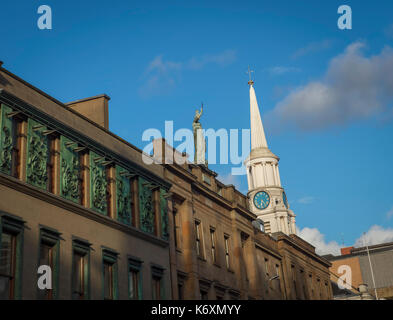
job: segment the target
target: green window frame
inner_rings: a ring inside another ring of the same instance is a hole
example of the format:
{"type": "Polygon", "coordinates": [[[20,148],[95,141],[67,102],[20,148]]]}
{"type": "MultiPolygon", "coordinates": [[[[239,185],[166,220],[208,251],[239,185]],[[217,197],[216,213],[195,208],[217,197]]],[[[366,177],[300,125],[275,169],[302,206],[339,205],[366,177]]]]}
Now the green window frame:
{"type": "Polygon", "coordinates": [[[140,220],[140,229],[145,232],[155,235],[156,233],[156,215],[154,202],[153,185],[148,181],[140,177],[138,179],[139,212],[140,220]]]}
{"type": "Polygon", "coordinates": [[[44,190],[48,190],[48,164],[50,160],[50,147],[48,142],[49,140],[47,136],[43,133],[47,130],[46,126],[30,118],[28,120],[27,156],[26,165],[26,181],[30,184],[44,190]]]}
{"type": "Polygon", "coordinates": [[[164,275],[165,268],[162,267],[158,265],[153,264],[152,263],[151,268],[152,294],[152,300],[161,300],[165,299],[164,275]]]}
{"type": "Polygon", "coordinates": [[[78,143],[75,142],[62,135],[60,138],[60,195],[64,198],[78,204],[81,203],[81,171],[80,156],[78,152],[76,151],[78,147],[78,143]]]}
{"type": "Polygon", "coordinates": [[[102,263],[102,295],[104,300],[118,300],[118,253],[112,249],[106,248],[102,248],[102,254],[103,258],[102,263]]]}
{"type": "Polygon", "coordinates": [[[72,276],[71,291],[72,299],[77,300],[86,300],[90,299],[90,258],[91,244],[87,241],[74,237],[72,244],[73,253],[72,258],[72,276]]]}
{"type": "Polygon", "coordinates": [[[132,198],[130,177],[132,174],[125,169],[117,165],[116,166],[116,215],[118,221],[131,226],[132,218],[132,198]]]}
{"type": "Polygon", "coordinates": [[[14,138],[14,124],[11,118],[7,117],[13,111],[8,105],[1,104],[0,115],[0,172],[10,175],[12,174],[12,155],[14,144],[15,139],[14,138]]]}
{"type": "Polygon", "coordinates": [[[91,150],[89,154],[90,160],[90,208],[99,213],[104,215],[108,215],[108,184],[107,173],[106,168],[103,163],[105,161],[105,157],[99,155],[92,151],[91,150]]]}
{"type": "Polygon", "coordinates": [[[4,213],[0,213],[0,281],[7,285],[8,294],[7,292],[0,293],[0,299],[21,299],[22,289],[22,265],[23,253],[24,221],[18,217],[4,213]],[[4,248],[6,244],[8,244],[8,248],[4,248]]]}
{"type": "MultiPolygon", "coordinates": [[[[40,265],[46,265],[50,266],[51,270],[52,280],[52,289],[48,289],[42,290],[37,287],[37,295],[39,299],[47,299],[49,300],[58,298],[59,288],[59,277],[60,255],[60,247],[61,233],[54,229],[44,226],[40,226],[40,242],[38,260],[37,271],[40,265]]],[[[43,275],[38,274],[38,278],[43,275]]]]}
{"type": "Polygon", "coordinates": [[[142,265],[143,261],[138,258],[129,256],[128,259],[128,295],[130,300],[142,300],[143,296],[142,291],[142,265]]]}
{"type": "Polygon", "coordinates": [[[160,195],[159,193],[160,201],[160,208],[161,228],[161,237],[165,240],[169,240],[169,231],[168,210],[168,203],[167,198],[169,194],[165,189],[160,188],[160,195]]]}

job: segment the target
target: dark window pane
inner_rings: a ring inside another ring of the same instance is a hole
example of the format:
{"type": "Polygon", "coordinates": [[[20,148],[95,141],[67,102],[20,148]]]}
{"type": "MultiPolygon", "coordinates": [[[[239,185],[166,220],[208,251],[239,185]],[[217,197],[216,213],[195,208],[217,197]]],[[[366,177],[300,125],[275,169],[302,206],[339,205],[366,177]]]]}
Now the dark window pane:
{"type": "Polygon", "coordinates": [[[0,300],[10,299],[13,298],[13,290],[15,279],[14,280],[15,274],[14,262],[15,256],[15,236],[4,232],[1,237],[0,266],[0,300]]]}
{"type": "Polygon", "coordinates": [[[112,265],[106,262],[104,262],[104,299],[112,300],[113,298],[113,286],[112,275],[113,277],[112,270],[112,265]]]}
{"type": "Polygon", "coordinates": [[[1,239],[0,263],[0,274],[4,276],[11,276],[12,260],[12,235],[5,233],[3,233],[1,239]]]}
{"type": "Polygon", "coordinates": [[[84,275],[85,263],[85,258],[86,257],[81,254],[75,252],[74,254],[73,275],[73,295],[74,299],[84,299],[85,293],[84,283],[85,283],[84,275]]]}
{"type": "Polygon", "coordinates": [[[161,293],[160,295],[161,285],[161,280],[157,278],[154,277],[153,280],[152,297],[153,300],[157,300],[161,299],[161,293]]]}
{"type": "Polygon", "coordinates": [[[10,293],[10,286],[11,282],[9,278],[8,277],[0,276],[0,300],[5,300],[9,299],[10,293]]]}
{"type": "Polygon", "coordinates": [[[132,299],[138,299],[139,297],[139,283],[138,278],[140,273],[134,270],[130,270],[129,275],[129,298],[132,299]]]}
{"type": "MultiPolygon", "coordinates": [[[[45,243],[41,243],[40,250],[40,258],[39,265],[46,265],[50,267],[51,268],[52,276],[52,288],[53,288],[54,283],[53,282],[53,275],[54,271],[53,264],[53,246],[50,245],[45,243]]],[[[39,289],[39,299],[52,299],[52,289],[44,289],[43,290],[39,289]]]]}

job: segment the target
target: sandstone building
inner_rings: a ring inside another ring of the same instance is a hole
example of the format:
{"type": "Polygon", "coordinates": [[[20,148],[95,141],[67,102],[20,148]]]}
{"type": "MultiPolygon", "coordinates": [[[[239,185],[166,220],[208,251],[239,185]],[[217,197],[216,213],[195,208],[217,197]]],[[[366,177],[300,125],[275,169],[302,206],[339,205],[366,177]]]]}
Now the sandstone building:
{"type": "MultiPolygon", "coordinates": [[[[165,163],[165,157],[183,157],[162,139],[154,141],[154,164],[148,165],[142,161],[142,151],[108,131],[108,96],[102,95],[65,104],[51,97],[0,66],[0,299],[332,299],[329,271],[330,263],[315,253],[315,248],[288,230],[265,230],[250,206],[249,198],[231,185],[225,185],[217,179],[217,174],[204,165],[165,163]],[[43,290],[38,288],[39,268],[43,264],[51,267],[52,288],[43,290]]],[[[291,212],[285,211],[289,218],[293,217],[291,212]]]]}
{"type": "Polygon", "coordinates": [[[0,72],[0,234],[1,244],[0,267],[0,299],[131,299],[171,298],[166,195],[171,185],[164,180],[163,168],[156,165],[146,167],[141,158],[141,151],[108,131],[108,97],[104,95],[74,102],[66,105],[54,99],[1,67],[0,72]],[[52,272],[52,289],[39,290],[37,283],[39,276],[37,272],[40,265],[50,265],[52,272]]]}

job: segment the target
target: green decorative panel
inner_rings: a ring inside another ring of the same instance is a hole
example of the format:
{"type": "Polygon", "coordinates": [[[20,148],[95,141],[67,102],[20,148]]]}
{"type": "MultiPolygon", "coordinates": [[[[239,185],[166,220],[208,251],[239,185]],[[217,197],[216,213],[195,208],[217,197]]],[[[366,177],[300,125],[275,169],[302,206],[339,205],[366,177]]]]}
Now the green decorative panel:
{"type": "Polygon", "coordinates": [[[103,157],[102,157],[91,151],[90,152],[90,207],[94,210],[102,214],[107,215],[107,187],[106,168],[102,165],[103,157]]]}
{"type": "Polygon", "coordinates": [[[49,157],[48,148],[48,142],[47,138],[43,133],[46,129],[46,127],[36,121],[29,118],[28,121],[27,154],[26,170],[27,174],[27,182],[35,186],[43,189],[47,189],[47,182],[48,178],[47,167],[48,155],[49,157]]]}
{"type": "Polygon", "coordinates": [[[0,170],[2,173],[11,174],[12,150],[13,144],[12,125],[12,119],[7,117],[7,114],[13,111],[11,108],[3,104],[1,105],[0,124],[0,170]]]}
{"type": "Polygon", "coordinates": [[[170,239],[169,238],[168,217],[168,206],[166,197],[167,193],[164,189],[160,189],[160,203],[161,223],[161,230],[162,238],[166,240],[170,239]]]}
{"type": "Polygon", "coordinates": [[[61,135],[60,140],[61,148],[60,155],[60,195],[66,199],[70,200],[76,203],[80,203],[80,183],[79,185],[80,169],[79,154],[73,150],[78,144],[65,137],[61,135]]]}
{"type": "Polygon", "coordinates": [[[140,221],[141,229],[146,232],[154,234],[155,229],[154,226],[155,222],[155,218],[153,202],[153,194],[151,189],[147,181],[140,177],[138,183],[139,199],[140,217],[140,221]]]}
{"type": "Polygon", "coordinates": [[[129,172],[116,164],[116,195],[117,213],[117,217],[120,222],[130,225],[131,223],[131,218],[132,214],[131,209],[131,193],[129,176],[129,172]]]}

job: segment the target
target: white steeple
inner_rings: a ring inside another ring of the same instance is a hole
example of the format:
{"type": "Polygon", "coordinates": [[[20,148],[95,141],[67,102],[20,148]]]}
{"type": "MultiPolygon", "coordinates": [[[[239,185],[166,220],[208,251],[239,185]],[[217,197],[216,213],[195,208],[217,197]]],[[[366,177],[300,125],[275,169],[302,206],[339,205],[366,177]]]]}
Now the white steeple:
{"type": "Polygon", "coordinates": [[[251,149],[264,148],[268,148],[268,147],[263,126],[256,97],[254,88],[253,87],[253,81],[249,81],[250,89],[250,108],[251,130],[251,149]]]}
{"type": "Polygon", "coordinates": [[[250,79],[249,83],[250,89],[250,108],[251,142],[251,152],[245,162],[247,170],[248,185],[249,189],[248,196],[251,211],[257,215],[264,223],[266,233],[282,232],[286,234],[296,233],[295,219],[295,215],[289,207],[284,190],[281,185],[279,170],[278,166],[279,158],[269,150],[261,118],[254,88],[254,82],[250,79]]]}

